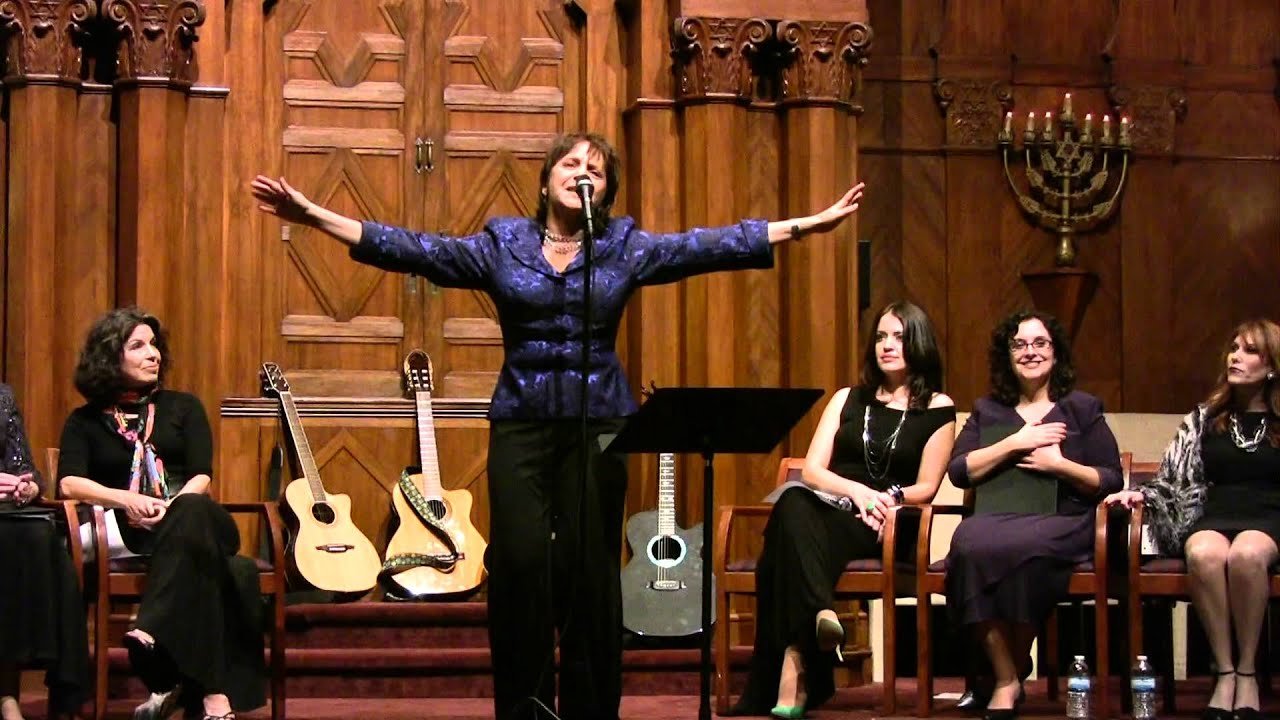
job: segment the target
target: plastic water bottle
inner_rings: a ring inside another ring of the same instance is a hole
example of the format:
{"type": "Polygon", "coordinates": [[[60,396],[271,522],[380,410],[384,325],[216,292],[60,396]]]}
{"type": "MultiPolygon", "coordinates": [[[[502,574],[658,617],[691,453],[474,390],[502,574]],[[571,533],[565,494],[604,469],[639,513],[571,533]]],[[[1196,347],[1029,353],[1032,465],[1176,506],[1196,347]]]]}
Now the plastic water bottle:
{"type": "Polygon", "coordinates": [[[1153,667],[1146,655],[1137,655],[1131,674],[1132,720],[1154,720],[1156,716],[1156,678],[1153,667]]]}
{"type": "Polygon", "coordinates": [[[1088,720],[1091,716],[1091,681],[1090,672],[1084,657],[1076,654],[1070,668],[1067,684],[1066,717],[1070,720],[1088,720]]]}

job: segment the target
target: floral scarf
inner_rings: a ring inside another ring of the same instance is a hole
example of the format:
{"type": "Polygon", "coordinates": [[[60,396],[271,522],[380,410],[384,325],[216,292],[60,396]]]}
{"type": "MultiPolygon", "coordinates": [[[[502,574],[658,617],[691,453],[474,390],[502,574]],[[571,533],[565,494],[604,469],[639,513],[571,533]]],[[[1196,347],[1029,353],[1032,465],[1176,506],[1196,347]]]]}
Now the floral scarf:
{"type": "Polygon", "coordinates": [[[149,392],[145,395],[131,391],[122,394],[114,406],[108,408],[107,412],[111,419],[110,423],[117,434],[133,447],[133,454],[128,491],[164,499],[170,498],[167,475],[163,462],[150,440],[155,424],[155,405],[149,392]],[[131,420],[125,416],[124,408],[137,409],[137,417],[131,420]]]}

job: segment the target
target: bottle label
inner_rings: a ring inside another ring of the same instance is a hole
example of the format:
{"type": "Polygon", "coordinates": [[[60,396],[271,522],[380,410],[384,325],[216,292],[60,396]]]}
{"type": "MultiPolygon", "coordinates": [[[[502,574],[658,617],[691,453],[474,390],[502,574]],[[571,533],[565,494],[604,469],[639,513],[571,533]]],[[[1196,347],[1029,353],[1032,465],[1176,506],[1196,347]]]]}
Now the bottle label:
{"type": "Polygon", "coordinates": [[[1075,691],[1086,692],[1090,690],[1091,684],[1090,678],[1086,677],[1070,677],[1068,680],[1068,691],[1075,691]]]}
{"type": "Polygon", "coordinates": [[[1153,677],[1134,677],[1131,681],[1131,687],[1134,692],[1154,692],[1156,688],[1156,679],[1153,677]]]}

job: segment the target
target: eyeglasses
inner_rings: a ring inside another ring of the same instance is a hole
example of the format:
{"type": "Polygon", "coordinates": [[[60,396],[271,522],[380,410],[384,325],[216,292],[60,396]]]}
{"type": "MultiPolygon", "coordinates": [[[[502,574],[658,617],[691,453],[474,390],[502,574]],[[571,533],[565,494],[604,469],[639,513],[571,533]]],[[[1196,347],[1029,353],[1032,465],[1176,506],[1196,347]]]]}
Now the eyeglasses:
{"type": "Polygon", "coordinates": [[[1009,342],[1009,348],[1011,352],[1018,353],[1025,351],[1029,347],[1038,351],[1042,351],[1054,345],[1049,338],[1039,337],[1030,342],[1020,339],[1014,339],[1009,342]]]}

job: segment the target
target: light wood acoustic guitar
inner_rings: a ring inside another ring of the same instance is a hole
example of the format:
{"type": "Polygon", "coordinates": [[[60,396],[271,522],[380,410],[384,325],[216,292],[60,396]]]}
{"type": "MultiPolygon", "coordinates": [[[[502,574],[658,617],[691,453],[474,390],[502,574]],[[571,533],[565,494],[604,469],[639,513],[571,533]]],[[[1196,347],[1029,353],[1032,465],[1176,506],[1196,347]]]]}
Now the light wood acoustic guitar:
{"type": "Polygon", "coordinates": [[[472,496],[466,489],[444,490],[441,482],[432,405],[433,371],[429,356],[421,350],[413,350],[404,359],[405,384],[415,399],[420,459],[420,466],[406,468],[392,493],[393,510],[398,523],[389,542],[380,582],[390,598],[408,600],[429,600],[454,598],[471,593],[483,583],[485,577],[484,556],[487,544],[471,521],[472,496]]]}
{"type": "Polygon", "coordinates": [[[381,563],[376,549],[351,519],[351,501],[348,495],[328,493],[323,486],[288,383],[279,367],[269,362],[262,365],[263,390],[279,398],[303,475],[286,486],[284,494],[285,505],[297,522],[297,530],[290,544],[289,554],[299,576],[317,589],[340,593],[364,593],[376,586],[381,563]]]}

